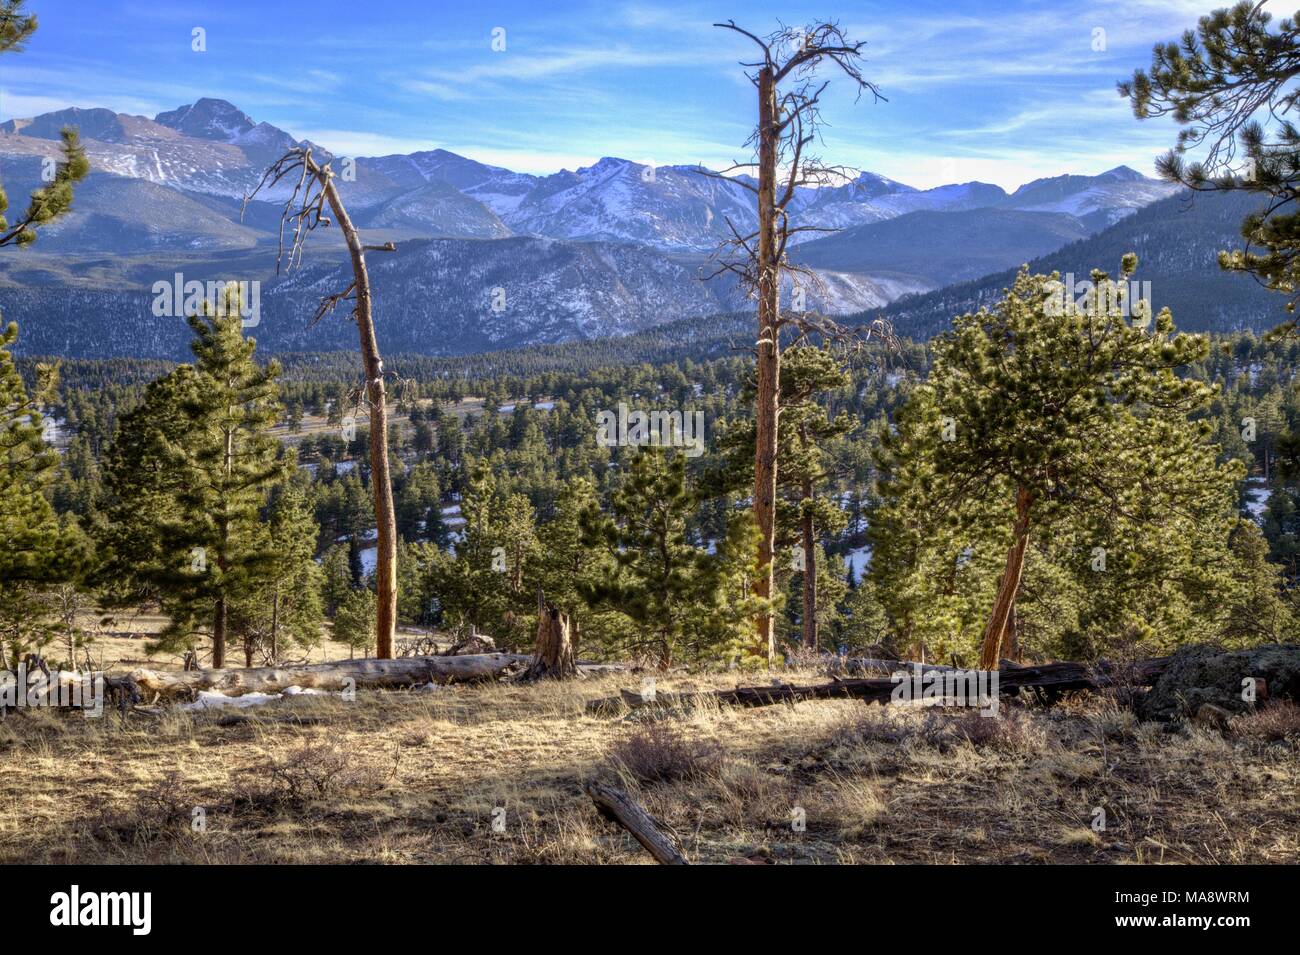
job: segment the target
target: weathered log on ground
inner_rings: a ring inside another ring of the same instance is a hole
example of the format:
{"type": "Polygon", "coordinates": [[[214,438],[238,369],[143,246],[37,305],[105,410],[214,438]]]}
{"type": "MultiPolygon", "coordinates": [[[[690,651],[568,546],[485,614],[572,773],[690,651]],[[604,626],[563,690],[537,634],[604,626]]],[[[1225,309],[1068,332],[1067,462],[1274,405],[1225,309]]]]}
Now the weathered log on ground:
{"type": "MultiPolygon", "coordinates": [[[[805,685],[783,684],[744,687],[700,693],[676,694],[656,693],[653,698],[642,699],[625,691],[618,697],[596,699],[586,704],[589,712],[601,714],[618,713],[625,706],[651,706],[680,707],[702,700],[712,700],[727,705],[760,706],[816,699],[853,699],[882,703],[891,702],[899,683],[891,678],[837,680],[827,683],[805,685]]],[[[1118,665],[1103,661],[1093,664],[1067,662],[999,669],[998,674],[998,692],[1013,696],[1025,689],[1036,688],[1056,693],[1073,690],[1095,690],[1118,685],[1148,686],[1154,683],[1167,666],[1170,658],[1155,658],[1128,665],[1118,665]]],[[[935,699],[942,699],[947,681],[937,679],[933,681],[937,693],[935,699]]],[[[923,672],[949,673],[943,667],[926,667],[923,672]]]]}
{"type": "Polygon", "coordinates": [[[914,667],[921,666],[925,672],[934,671],[942,672],[956,669],[948,665],[932,664],[920,664],[913,661],[894,660],[879,658],[846,658],[833,657],[828,659],[823,671],[832,676],[839,676],[845,674],[876,674],[887,676],[899,671],[912,672],[914,667]]]}
{"type": "Polygon", "coordinates": [[[627,672],[632,667],[628,664],[612,663],[599,663],[591,661],[578,661],[575,666],[581,675],[591,675],[627,672]]]}
{"type": "MultiPolygon", "coordinates": [[[[876,674],[887,676],[899,671],[912,672],[915,667],[920,666],[924,671],[948,672],[960,669],[957,665],[920,663],[911,661],[881,658],[859,657],[829,657],[823,671],[832,676],[841,676],[845,674],[865,675],[876,674]]],[[[1022,668],[1026,665],[1007,659],[1001,659],[998,671],[1022,668]]]]}
{"type": "Polygon", "coordinates": [[[591,782],[586,785],[585,790],[603,816],[617,823],[626,830],[662,865],[684,865],[688,864],[678,847],[659,822],[622,790],[612,786],[591,782]]]}
{"type": "Polygon", "coordinates": [[[525,666],[532,660],[528,655],[494,653],[477,655],[404,657],[393,659],[370,658],[288,667],[209,669],[193,671],[167,671],[139,669],[130,673],[147,699],[157,694],[164,699],[191,695],[201,690],[219,691],[228,695],[241,695],[247,692],[279,693],[289,686],[334,690],[349,688],[399,688],[425,684],[469,683],[496,679],[512,667],[525,666]]]}

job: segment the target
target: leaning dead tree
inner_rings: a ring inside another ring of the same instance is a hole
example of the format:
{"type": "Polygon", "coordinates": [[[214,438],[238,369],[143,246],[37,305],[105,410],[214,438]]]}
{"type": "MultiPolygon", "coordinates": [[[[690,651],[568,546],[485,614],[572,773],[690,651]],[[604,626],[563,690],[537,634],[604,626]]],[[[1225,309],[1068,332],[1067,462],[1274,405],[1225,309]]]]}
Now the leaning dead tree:
{"type": "Polygon", "coordinates": [[[316,308],[313,325],[345,300],[353,302],[352,317],[357,325],[365,378],[364,391],[369,408],[370,477],[377,525],[377,560],[375,573],[377,604],[377,658],[392,659],[397,612],[395,515],[388,456],[388,425],[383,364],[379,355],[372,311],[371,289],[365,259],[365,251],[396,251],[391,241],[380,246],[363,244],[340,198],[329,162],[321,165],[313,158],[311,147],[296,146],[270,166],[255,189],[244,200],[245,207],[264,188],[270,191],[283,181],[293,186],[285,201],[280,221],[277,273],[283,262],[287,271],[300,264],[306,239],[316,227],[328,227],[331,223],[324,210],[327,204],[343,233],[351,261],[353,280],[343,291],[323,298],[316,308]],[[286,249],[286,226],[292,228],[286,249]]]}
{"type": "MultiPolygon", "coordinates": [[[[820,98],[830,82],[816,79],[816,69],[827,60],[846,74],[859,96],[864,90],[880,100],[878,88],[863,77],[859,65],[864,43],[849,41],[838,24],[823,21],[802,30],[784,27],[763,38],[730,22],[714,24],[749,38],[760,49],[759,59],[741,64],[758,92],[759,120],[747,146],[754,148],[755,161],[734,164],[716,176],[757,168],[757,182],[727,178],[756,194],[758,227],[744,235],[728,218],[730,236],[720,266],[709,278],[725,273],[734,273],[757,302],[758,334],[756,344],[756,434],[753,512],[760,536],[754,593],[766,602],[773,596],[781,333],[785,326],[795,324],[799,334],[839,335],[843,331],[826,320],[801,311],[782,316],[780,309],[781,274],[798,274],[817,286],[816,273],[792,264],[787,257],[788,242],[796,233],[834,231],[791,222],[789,209],[798,189],[845,181],[847,169],[823,163],[809,152],[818,138],[820,98]]],[[[774,620],[769,606],[756,619],[756,649],[766,655],[770,666],[775,660],[774,620]]]]}

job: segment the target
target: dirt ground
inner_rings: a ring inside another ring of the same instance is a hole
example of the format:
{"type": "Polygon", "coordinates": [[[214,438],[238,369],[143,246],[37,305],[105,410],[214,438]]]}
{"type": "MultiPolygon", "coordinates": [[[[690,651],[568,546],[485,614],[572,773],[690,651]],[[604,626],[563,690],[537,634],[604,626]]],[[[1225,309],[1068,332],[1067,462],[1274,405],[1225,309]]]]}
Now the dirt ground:
{"type": "MultiPolygon", "coordinates": [[[[745,709],[705,704],[652,721],[586,714],[585,701],[639,686],[640,676],[617,674],[561,684],[465,686],[406,692],[360,692],[356,701],[302,696],[252,708],[91,718],[45,710],[14,710],[0,725],[0,862],[645,863],[651,860],[629,836],[598,816],[581,785],[594,777],[624,786],[675,833],[690,862],[766,861],[805,863],[1300,863],[1300,721],[1295,712],[1237,718],[1228,729],[1141,724],[1111,700],[1080,696],[1048,709],[1008,706],[992,721],[964,711],[828,701],[745,709]]],[[[735,675],[660,677],[661,692],[735,685],[735,675]]]]}

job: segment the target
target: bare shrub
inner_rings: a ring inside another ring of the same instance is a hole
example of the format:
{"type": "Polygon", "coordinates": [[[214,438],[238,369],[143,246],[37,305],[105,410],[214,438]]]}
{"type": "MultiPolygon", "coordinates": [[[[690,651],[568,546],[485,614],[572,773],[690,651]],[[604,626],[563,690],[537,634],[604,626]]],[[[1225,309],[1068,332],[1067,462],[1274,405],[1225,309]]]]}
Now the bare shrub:
{"type": "Polygon", "coordinates": [[[1097,734],[1107,740],[1126,740],[1135,738],[1139,724],[1136,714],[1129,704],[1111,699],[1106,699],[1099,702],[1085,717],[1097,734]]]}
{"type": "Polygon", "coordinates": [[[1244,739],[1257,742],[1300,741],[1300,707],[1289,701],[1275,701],[1255,711],[1233,717],[1229,725],[1233,734],[1244,739]]]}
{"type": "Polygon", "coordinates": [[[361,762],[332,742],[301,745],[283,757],[272,759],[267,768],[267,794],[287,802],[303,802],[347,794],[367,796],[379,791],[396,770],[396,762],[387,773],[370,761],[361,762]]]}
{"type": "Polygon", "coordinates": [[[723,755],[720,747],[716,743],[688,738],[671,724],[661,723],[646,726],[612,745],[609,751],[609,762],[614,771],[625,772],[643,783],[666,782],[698,778],[715,773],[720,767],[723,755]]]}
{"type": "Polygon", "coordinates": [[[170,771],[135,796],[127,809],[121,810],[112,806],[107,799],[101,797],[94,800],[100,821],[92,830],[92,835],[100,841],[146,847],[176,836],[188,829],[192,806],[200,802],[186,787],[178,771],[170,771]]]}
{"type": "Polygon", "coordinates": [[[181,819],[189,820],[192,807],[197,803],[196,797],[186,789],[181,780],[179,772],[173,770],[142,792],[137,798],[135,811],[143,819],[155,820],[162,825],[173,823],[181,819]]]}
{"type": "Polygon", "coordinates": [[[1016,755],[1028,755],[1043,751],[1048,743],[1045,732],[1029,713],[1021,709],[1002,708],[997,716],[986,716],[975,710],[967,710],[955,715],[929,710],[921,728],[921,735],[929,743],[944,751],[964,740],[978,749],[989,749],[1016,755]]]}
{"type": "Polygon", "coordinates": [[[843,745],[852,745],[873,742],[899,744],[917,733],[918,725],[910,718],[911,714],[904,714],[883,705],[867,705],[835,732],[834,742],[843,745]]]}

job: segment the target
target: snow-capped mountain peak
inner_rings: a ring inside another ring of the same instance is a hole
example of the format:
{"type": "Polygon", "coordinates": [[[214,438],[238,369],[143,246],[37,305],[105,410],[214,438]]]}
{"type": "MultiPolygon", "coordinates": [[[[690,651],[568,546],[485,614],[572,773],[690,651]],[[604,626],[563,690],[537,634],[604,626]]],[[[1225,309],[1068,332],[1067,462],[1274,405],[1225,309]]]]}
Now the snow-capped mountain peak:
{"type": "Polygon", "coordinates": [[[156,123],[176,130],[188,136],[220,142],[237,143],[259,125],[280,132],[267,124],[257,124],[245,113],[226,100],[204,97],[191,104],[157,114],[154,119],[156,123]]]}
{"type": "MultiPolygon", "coordinates": [[[[723,179],[701,175],[700,167],[658,164],[606,155],[590,165],[538,177],[488,165],[438,147],[407,154],[357,159],[355,178],[339,182],[351,206],[364,217],[374,215],[422,235],[497,237],[504,233],[566,239],[635,242],[666,251],[710,252],[729,236],[728,221],[741,230],[753,227],[754,199],[743,178],[723,179]]],[[[254,186],[269,163],[298,142],[291,134],[267,122],[258,122],[227,100],[207,97],[147,119],[100,109],[70,109],[0,125],[0,154],[48,151],[31,139],[56,139],[63,124],[80,127],[95,169],[202,194],[239,198],[254,186]]],[[[855,227],[919,211],[956,211],[998,207],[1063,213],[1098,229],[1173,189],[1123,165],[1096,176],[1063,176],[1027,183],[1010,196],[997,186],[975,181],[921,190],[867,170],[840,184],[799,190],[790,208],[801,224],[830,229],[855,227]]],[[[314,146],[317,156],[332,158],[328,151],[314,146]]],[[[797,239],[807,241],[816,233],[803,233],[797,239]]]]}
{"type": "Polygon", "coordinates": [[[1123,181],[1142,182],[1147,181],[1148,177],[1126,165],[1120,165],[1098,175],[1096,178],[1101,179],[1107,179],[1123,181]]]}

